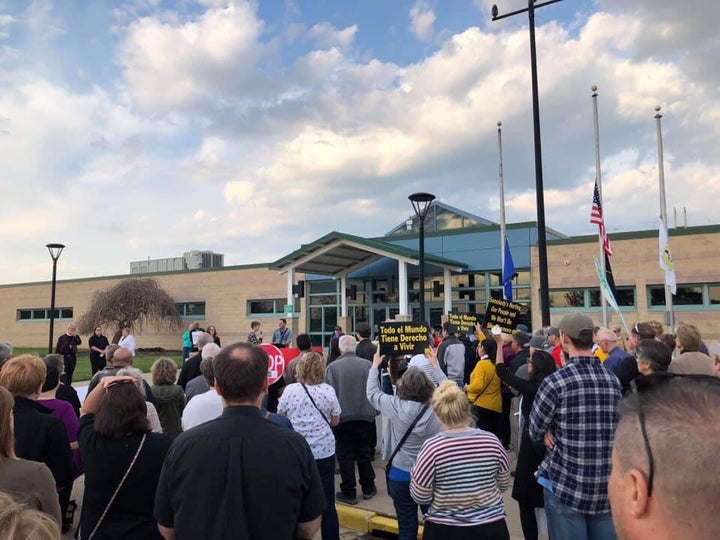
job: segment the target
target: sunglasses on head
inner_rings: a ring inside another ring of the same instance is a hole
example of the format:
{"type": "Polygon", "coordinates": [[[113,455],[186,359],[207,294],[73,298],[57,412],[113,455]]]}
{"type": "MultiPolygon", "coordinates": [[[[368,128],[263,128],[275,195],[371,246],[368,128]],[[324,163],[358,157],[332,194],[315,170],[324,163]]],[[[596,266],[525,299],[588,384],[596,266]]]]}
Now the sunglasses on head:
{"type": "Polygon", "coordinates": [[[648,461],[648,497],[652,496],[654,473],[654,461],[646,426],[645,416],[640,395],[647,392],[656,391],[663,386],[675,379],[691,380],[699,382],[707,382],[713,384],[720,384],[720,378],[709,375],[691,374],[678,374],[667,372],[660,372],[649,375],[642,375],[638,377],[631,382],[631,392],[638,394],[636,411],[646,453],[648,461]]]}

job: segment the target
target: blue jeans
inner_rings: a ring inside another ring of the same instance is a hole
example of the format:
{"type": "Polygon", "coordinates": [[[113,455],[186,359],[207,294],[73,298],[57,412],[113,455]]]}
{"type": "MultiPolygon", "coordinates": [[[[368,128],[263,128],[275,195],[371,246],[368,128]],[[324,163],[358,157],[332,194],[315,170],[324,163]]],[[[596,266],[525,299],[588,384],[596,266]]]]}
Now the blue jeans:
{"type": "Polygon", "coordinates": [[[182,352],[182,358],[183,364],[187,359],[192,349],[191,347],[183,347],[182,352]]]}
{"type": "Polygon", "coordinates": [[[555,540],[616,540],[616,535],[610,513],[600,514],[583,514],[563,504],[548,490],[544,488],[544,500],[550,539],[555,540]]]}
{"type": "Polygon", "coordinates": [[[329,457],[315,460],[315,461],[321,480],[325,496],[327,507],[322,514],[321,531],[322,540],[339,540],[339,522],[335,504],[335,454],[329,457]]]}
{"type": "MultiPolygon", "coordinates": [[[[388,480],[388,493],[392,499],[398,521],[399,535],[398,540],[414,540],[417,538],[418,526],[418,505],[412,498],[410,494],[410,482],[404,482],[388,480]]],[[[424,505],[420,507],[424,515],[427,511],[428,507],[424,505]]]]}

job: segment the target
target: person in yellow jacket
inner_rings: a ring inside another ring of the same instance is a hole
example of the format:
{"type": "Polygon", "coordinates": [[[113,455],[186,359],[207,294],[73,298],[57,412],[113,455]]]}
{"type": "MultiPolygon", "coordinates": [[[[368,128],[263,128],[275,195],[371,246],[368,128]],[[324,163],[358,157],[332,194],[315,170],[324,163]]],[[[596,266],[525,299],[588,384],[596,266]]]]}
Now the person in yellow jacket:
{"type": "Polygon", "coordinates": [[[465,387],[468,398],[473,406],[473,412],[478,428],[492,433],[499,437],[502,408],[501,382],[496,372],[494,361],[497,347],[493,339],[484,339],[479,342],[477,349],[478,360],[470,376],[470,381],[465,387]]]}

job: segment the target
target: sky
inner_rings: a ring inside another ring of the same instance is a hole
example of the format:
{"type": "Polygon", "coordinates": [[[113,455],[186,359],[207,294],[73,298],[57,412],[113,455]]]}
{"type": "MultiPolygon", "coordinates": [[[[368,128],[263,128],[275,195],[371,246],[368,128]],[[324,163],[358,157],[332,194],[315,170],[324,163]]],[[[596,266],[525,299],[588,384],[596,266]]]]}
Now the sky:
{"type": "MultiPolygon", "coordinates": [[[[382,236],[413,213],[406,196],[419,190],[434,193],[440,201],[495,221],[499,220],[497,122],[502,120],[506,214],[508,222],[536,220],[535,185],[528,23],[525,14],[493,23],[489,14],[494,0],[266,0],[229,2],[218,0],[0,0],[0,191],[3,205],[0,214],[0,284],[48,280],[52,270],[46,242],[67,244],[58,266],[59,279],[129,273],[129,261],[179,256],[191,248],[225,253],[225,265],[271,262],[333,230],[369,237],[382,236]]],[[[604,211],[608,232],[656,228],[660,211],[655,105],[661,105],[665,176],[670,227],[675,209],[692,226],[720,222],[720,60],[720,4],[714,0],[567,0],[539,9],[536,15],[541,126],[547,226],[570,235],[595,233],[589,217],[595,171],[591,86],[597,84],[604,211]]],[[[528,5],[524,0],[495,0],[502,14],[528,5]]]]}

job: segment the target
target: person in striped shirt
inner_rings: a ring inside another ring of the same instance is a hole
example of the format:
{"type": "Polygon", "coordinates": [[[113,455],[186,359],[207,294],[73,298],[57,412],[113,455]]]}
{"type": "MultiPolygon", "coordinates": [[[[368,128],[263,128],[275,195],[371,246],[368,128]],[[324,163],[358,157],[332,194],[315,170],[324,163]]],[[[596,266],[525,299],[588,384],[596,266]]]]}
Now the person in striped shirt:
{"type": "Polygon", "coordinates": [[[443,431],[425,442],[412,469],[410,490],[413,498],[419,505],[430,505],[425,518],[423,539],[427,540],[440,539],[446,540],[478,538],[497,540],[509,539],[509,533],[506,525],[502,494],[510,485],[510,468],[506,452],[496,436],[488,432],[470,427],[470,404],[463,393],[453,381],[443,381],[435,391],[432,402],[433,409],[442,427],[443,431]]]}

